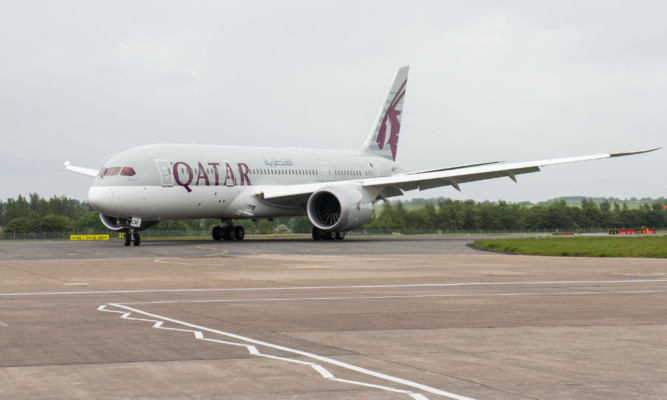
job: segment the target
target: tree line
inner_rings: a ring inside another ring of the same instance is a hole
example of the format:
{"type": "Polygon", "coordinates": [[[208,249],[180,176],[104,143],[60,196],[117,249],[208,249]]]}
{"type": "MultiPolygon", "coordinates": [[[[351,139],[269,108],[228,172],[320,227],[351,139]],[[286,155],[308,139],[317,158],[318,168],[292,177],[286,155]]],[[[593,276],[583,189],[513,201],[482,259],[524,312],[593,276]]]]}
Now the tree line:
{"type": "Polygon", "coordinates": [[[601,230],[615,228],[625,228],[629,229],[642,227],[659,228],[667,228],[667,213],[663,208],[664,198],[648,203],[642,203],[631,208],[627,203],[611,203],[605,199],[598,203],[584,197],[578,206],[568,204],[562,199],[549,204],[527,205],[523,203],[509,203],[504,201],[492,202],[476,202],[472,200],[461,201],[449,199],[439,199],[437,203],[427,202],[417,207],[407,207],[401,202],[386,204],[363,229],[381,231],[395,230],[432,231],[552,231],[563,230],[574,231],[583,229],[592,230],[601,230]]]}
{"type": "MultiPolygon", "coordinates": [[[[0,226],[5,233],[43,232],[59,232],[86,229],[83,224],[92,222],[92,214],[88,206],[80,201],[63,197],[53,197],[47,200],[34,193],[26,197],[19,195],[16,199],[10,198],[5,202],[0,200],[0,226]]],[[[104,227],[97,217],[100,227],[104,227]]]]}
{"type": "MultiPolygon", "coordinates": [[[[603,199],[598,201],[582,198],[579,205],[569,205],[562,199],[544,204],[489,202],[462,201],[445,198],[433,199],[415,199],[409,202],[388,202],[376,208],[371,221],[357,230],[369,232],[390,232],[395,231],[416,232],[479,231],[514,231],[599,230],[619,228],[632,229],[643,227],[662,229],[667,227],[667,214],[663,206],[665,198],[634,204],[603,199]]],[[[89,233],[107,231],[99,219],[98,213],[91,210],[86,203],[63,196],[45,199],[34,193],[26,197],[20,195],[15,199],[0,200],[0,227],[3,233],[52,232],[66,232],[89,233]]],[[[250,234],[295,233],[309,233],[312,227],[307,217],[280,220],[236,221],[250,234]]],[[[163,221],[149,231],[208,231],[221,221],[214,219],[163,221]]]]}

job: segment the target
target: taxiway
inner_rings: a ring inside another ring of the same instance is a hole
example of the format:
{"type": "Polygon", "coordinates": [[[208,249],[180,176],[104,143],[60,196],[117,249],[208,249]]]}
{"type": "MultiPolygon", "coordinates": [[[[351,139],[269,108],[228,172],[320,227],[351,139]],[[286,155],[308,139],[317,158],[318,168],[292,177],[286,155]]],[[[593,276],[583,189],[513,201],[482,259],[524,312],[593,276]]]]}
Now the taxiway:
{"type": "Polygon", "coordinates": [[[412,399],[624,399],[628,398],[659,399],[667,398],[667,267],[665,260],[634,259],[550,258],[503,255],[477,251],[467,246],[472,239],[446,237],[425,239],[353,239],[340,242],[315,242],[308,240],[252,240],[241,242],[143,242],[142,246],[126,248],[116,242],[0,242],[0,399],[412,399]]]}

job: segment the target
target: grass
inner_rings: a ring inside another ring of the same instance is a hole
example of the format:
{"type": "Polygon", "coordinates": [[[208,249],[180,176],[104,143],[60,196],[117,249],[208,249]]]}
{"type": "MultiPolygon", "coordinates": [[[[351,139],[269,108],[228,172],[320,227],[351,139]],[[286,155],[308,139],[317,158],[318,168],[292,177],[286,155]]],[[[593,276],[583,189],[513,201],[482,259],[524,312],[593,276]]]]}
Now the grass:
{"type": "Polygon", "coordinates": [[[500,239],[478,240],[474,242],[475,246],[487,250],[513,254],[532,255],[555,256],[604,257],[616,257],[667,258],[667,236],[636,236],[632,237],[564,237],[542,238],[508,239],[500,239]]]}

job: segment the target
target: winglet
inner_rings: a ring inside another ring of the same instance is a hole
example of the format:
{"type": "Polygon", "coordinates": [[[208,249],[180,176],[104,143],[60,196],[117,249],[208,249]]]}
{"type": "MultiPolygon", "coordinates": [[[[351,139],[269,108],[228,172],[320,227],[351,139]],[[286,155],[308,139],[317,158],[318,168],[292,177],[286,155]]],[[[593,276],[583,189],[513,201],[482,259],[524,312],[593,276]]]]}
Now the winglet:
{"type": "Polygon", "coordinates": [[[662,149],[662,147],[657,147],[659,148],[654,148],[652,149],[639,151],[622,153],[616,153],[610,154],[610,157],[618,157],[634,155],[646,153],[656,151],[662,149]]]}

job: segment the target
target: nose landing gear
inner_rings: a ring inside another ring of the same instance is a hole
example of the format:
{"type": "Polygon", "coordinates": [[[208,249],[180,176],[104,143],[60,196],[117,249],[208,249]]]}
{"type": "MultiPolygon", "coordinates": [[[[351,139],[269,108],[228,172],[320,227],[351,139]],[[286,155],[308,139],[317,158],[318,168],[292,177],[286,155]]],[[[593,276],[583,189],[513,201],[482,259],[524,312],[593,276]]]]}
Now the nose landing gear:
{"type": "Polygon", "coordinates": [[[130,246],[133,242],[135,246],[139,246],[141,241],[140,235],[138,232],[134,232],[134,230],[130,230],[130,231],[125,233],[124,236],[124,245],[126,246],[130,246]]]}

